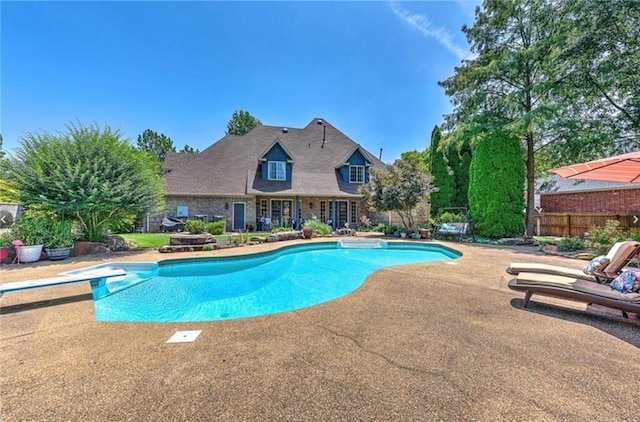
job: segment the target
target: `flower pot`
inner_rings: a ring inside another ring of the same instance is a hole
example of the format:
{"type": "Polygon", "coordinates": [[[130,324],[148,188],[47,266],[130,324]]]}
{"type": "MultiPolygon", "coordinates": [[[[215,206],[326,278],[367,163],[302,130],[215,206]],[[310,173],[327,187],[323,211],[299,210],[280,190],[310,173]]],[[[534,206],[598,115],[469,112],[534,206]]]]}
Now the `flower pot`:
{"type": "Polygon", "coordinates": [[[400,235],[401,238],[405,238],[407,237],[407,233],[405,232],[401,232],[400,235]]]}
{"type": "Polygon", "coordinates": [[[67,247],[65,248],[45,248],[45,251],[49,259],[50,260],[54,261],[59,260],[63,260],[69,257],[72,249],[71,247],[67,247]]]}
{"type": "Polygon", "coordinates": [[[0,262],[4,261],[8,256],[10,248],[7,246],[3,246],[1,247],[0,248],[0,262]]]}
{"type": "Polygon", "coordinates": [[[422,239],[427,239],[429,235],[429,234],[428,230],[424,229],[420,229],[419,231],[421,240],[422,239]]]}
{"type": "Polygon", "coordinates": [[[31,246],[18,246],[16,247],[18,259],[19,263],[26,263],[35,262],[39,260],[43,249],[43,245],[35,245],[31,246]]]}
{"type": "Polygon", "coordinates": [[[312,237],[312,233],[313,233],[312,229],[303,229],[303,237],[306,239],[310,239],[312,237]]]}

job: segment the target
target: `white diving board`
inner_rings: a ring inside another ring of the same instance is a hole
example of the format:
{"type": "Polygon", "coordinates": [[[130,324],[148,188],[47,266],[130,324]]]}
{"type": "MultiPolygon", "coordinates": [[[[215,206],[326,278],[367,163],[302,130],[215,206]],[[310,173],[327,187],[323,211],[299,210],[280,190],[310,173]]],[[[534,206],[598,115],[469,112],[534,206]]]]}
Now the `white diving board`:
{"type": "Polygon", "coordinates": [[[124,269],[101,269],[94,271],[89,271],[76,274],[70,274],[47,278],[32,280],[4,283],[0,285],[0,297],[5,293],[43,287],[48,287],[73,283],[96,280],[112,277],[128,275],[124,269]]]}

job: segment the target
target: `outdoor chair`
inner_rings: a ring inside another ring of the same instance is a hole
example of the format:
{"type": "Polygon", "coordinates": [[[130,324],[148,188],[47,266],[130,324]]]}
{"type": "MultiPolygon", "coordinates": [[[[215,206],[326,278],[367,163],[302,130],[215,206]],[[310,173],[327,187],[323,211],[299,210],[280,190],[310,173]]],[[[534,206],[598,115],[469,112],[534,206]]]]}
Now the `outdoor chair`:
{"type": "Polygon", "coordinates": [[[517,275],[524,272],[533,273],[539,273],[564,276],[578,278],[590,281],[601,282],[606,282],[611,280],[618,276],[631,260],[640,254],[640,243],[633,241],[622,241],[613,245],[606,256],[596,258],[588,263],[586,267],[582,270],[553,265],[534,263],[511,263],[506,271],[510,274],[517,275]]]}
{"type": "Polygon", "coordinates": [[[622,311],[623,316],[627,317],[628,312],[640,314],[640,269],[632,269],[624,270],[625,266],[640,252],[640,243],[631,241],[617,242],[605,257],[599,257],[589,262],[584,271],[558,266],[539,264],[514,263],[507,268],[507,272],[516,276],[508,282],[508,287],[515,291],[525,292],[524,307],[527,307],[530,299],[534,293],[542,295],[567,299],[604,306],[622,311]]]}

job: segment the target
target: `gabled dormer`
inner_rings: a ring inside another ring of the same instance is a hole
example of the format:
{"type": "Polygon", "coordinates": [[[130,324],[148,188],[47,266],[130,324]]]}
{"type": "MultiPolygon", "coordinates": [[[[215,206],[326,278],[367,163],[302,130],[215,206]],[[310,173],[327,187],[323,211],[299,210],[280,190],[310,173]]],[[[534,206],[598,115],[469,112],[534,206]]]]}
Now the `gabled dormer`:
{"type": "Polygon", "coordinates": [[[280,139],[276,138],[272,143],[259,158],[259,162],[261,167],[261,179],[267,181],[291,181],[292,177],[292,167],[295,161],[292,156],[282,143],[280,139]]]}
{"type": "Polygon", "coordinates": [[[343,182],[360,184],[369,182],[369,174],[368,169],[372,164],[368,157],[367,153],[358,144],[357,147],[349,153],[343,163],[339,164],[336,168],[341,176],[343,182]]]}

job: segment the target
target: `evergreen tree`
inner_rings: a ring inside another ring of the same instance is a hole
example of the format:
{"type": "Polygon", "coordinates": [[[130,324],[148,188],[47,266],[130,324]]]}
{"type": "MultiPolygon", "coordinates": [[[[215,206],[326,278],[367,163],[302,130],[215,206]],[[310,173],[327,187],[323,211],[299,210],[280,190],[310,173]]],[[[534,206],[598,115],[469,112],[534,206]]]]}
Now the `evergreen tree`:
{"type": "Polygon", "coordinates": [[[470,215],[476,234],[492,238],[520,236],[524,230],[524,218],[523,214],[524,204],[525,164],[523,158],[525,153],[520,139],[507,132],[494,131],[481,136],[475,146],[470,168],[469,195],[470,215]]]}
{"type": "Polygon", "coordinates": [[[261,121],[253,116],[247,111],[241,110],[234,112],[232,116],[227,125],[227,129],[226,134],[233,135],[237,135],[241,136],[247,133],[257,126],[262,125],[261,121]]]}
{"type": "Polygon", "coordinates": [[[430,147],[431,152],[430,156],[431,160],[431,173],[433,177],[433,186],[439,190],[430,194],[430,208],[432,217],[436,217],[441,208],[451,207],[454,190],[454,180],[452,175],[449,170],[443,149],[440,147],[441,133],[439,127],[435,126],[432,132],[430,147]]]}
{"type": "Polygon", "coordinates": [[[146,129],[137,139],[137,145],[140,150],[148,153],[154,156],[161,162],[163,162],[168,152],[176,152],[172,139],[163,134],[159,134],[151,129],[146,129]]]}
{"type": "Polygon", "coordinates": [[[459,165],[455,171],[456,185],[456,198],[455,202],[458,207],[468,207],[469,174],[472,157],[472,152],[470,143],[468,139],[465,139],[462,144],[459,150],[459,165]]]}

